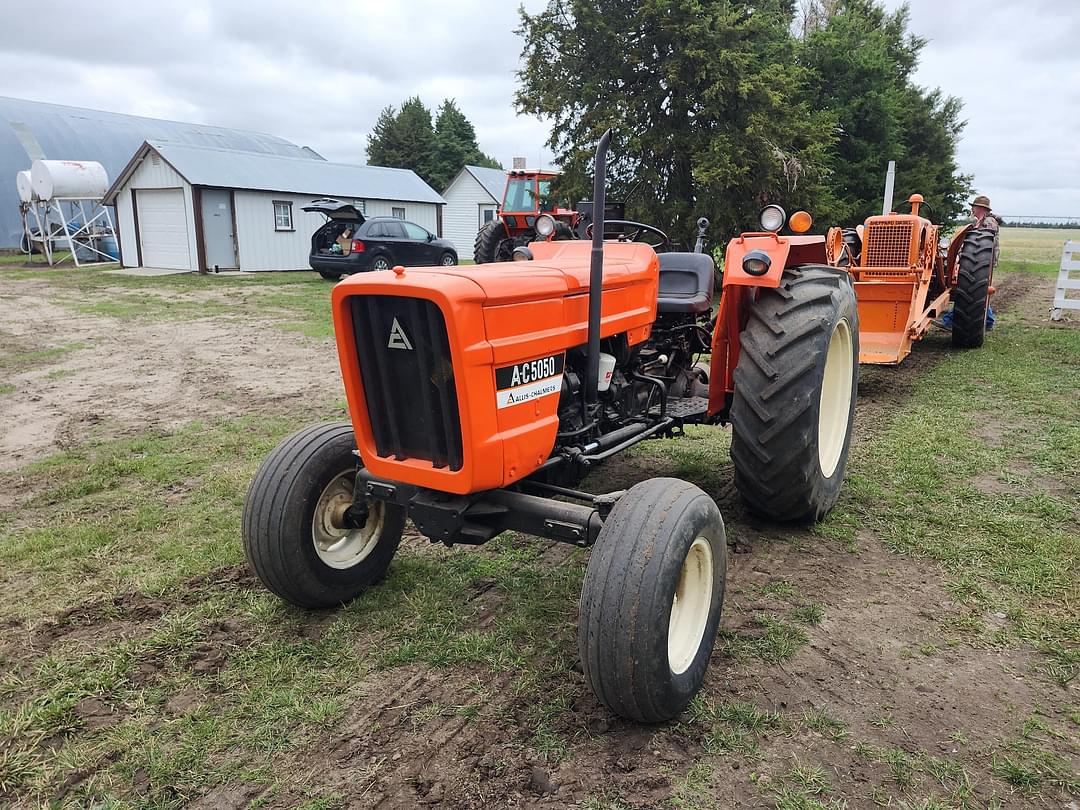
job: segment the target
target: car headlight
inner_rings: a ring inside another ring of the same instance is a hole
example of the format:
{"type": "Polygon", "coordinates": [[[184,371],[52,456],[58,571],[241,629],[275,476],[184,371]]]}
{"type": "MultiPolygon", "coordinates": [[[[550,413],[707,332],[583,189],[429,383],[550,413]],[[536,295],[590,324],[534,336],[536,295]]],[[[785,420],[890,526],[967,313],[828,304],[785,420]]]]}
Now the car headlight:
{"type": "Polygon", "coordinates": [[[555,222],[554,218],[547,214],[543,214],[537,218],[534,225],[537,235],[543,238],[547,238],[553,234],[555,230],[555,222]]]}
{"type": "Polygon", "coordinates": [[[761,276],[767,273],[771,265],[771,260],[768,254],[760,250],[752,250],[745,255],[742,261],[742,269],[747,273],[753,276],[761,276]]]}
{"type": "Polygon", "coordinates": [[[769,205],[762,209],[759,215],[759,222],[763,231],[772,232],[778,232],[784,225],[787,219],[785,210],[777,205],[769,205]]]}

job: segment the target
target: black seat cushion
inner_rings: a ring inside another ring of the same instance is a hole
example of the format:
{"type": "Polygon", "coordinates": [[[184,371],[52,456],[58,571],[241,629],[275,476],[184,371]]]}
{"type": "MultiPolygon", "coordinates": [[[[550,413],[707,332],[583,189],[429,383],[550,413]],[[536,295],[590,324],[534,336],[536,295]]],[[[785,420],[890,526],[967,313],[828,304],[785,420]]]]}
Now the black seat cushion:
{"type": "Polygon", "coordinates": [[[658,254],[660,271],[659,278],[658,312],[671,313],[699,314],[708,311],[711,307],[714,282],[715,265],[713,260],[709,255],[701,253],[691,253],[672,252],[658,254]]]}

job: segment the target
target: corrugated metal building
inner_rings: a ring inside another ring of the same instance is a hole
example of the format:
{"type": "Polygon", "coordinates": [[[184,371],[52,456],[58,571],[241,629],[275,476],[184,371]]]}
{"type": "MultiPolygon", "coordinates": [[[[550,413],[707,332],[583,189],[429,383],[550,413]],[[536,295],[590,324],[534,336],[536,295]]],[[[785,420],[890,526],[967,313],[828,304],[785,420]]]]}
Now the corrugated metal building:
{"type": "Polygon", "coordinates": [[[410,170],[343,164],[243,151],[149,141],[143,144],[116,178],[104,199],[116,207],[122,265],[194,270],[237,269],[248,271],[307,269],[312,234],[325,220],[321,215],[300,210],[315,198],[328,197],[351,202],[368,216],[395,216],[412,221],[440,235],[444,199],[410,170]]]}
{"type": "Polygon", "coordinates": [[[446,202],[444,217],[444,227],[445,237],[453,242],[460,257],[471,257],[477,232],[488,222],[494,219],[506,187],[507,174],[504,170],[466,165],[449,184],[442,195],[446,202]]]}
{"type": "Polygon", "coordinates": [[[18,246],[22,231],[18,210],[18,195],[15,183],[16,172],[29,168],[33,159],[91,160],[101,162],[112,180],[122,170],[140,144],[148,140],[241,150],[321,161],[321,156],[311,150],[275,136],[233,129],[161,120],[11,98],[0,97],[0,249],[18,246]]]}

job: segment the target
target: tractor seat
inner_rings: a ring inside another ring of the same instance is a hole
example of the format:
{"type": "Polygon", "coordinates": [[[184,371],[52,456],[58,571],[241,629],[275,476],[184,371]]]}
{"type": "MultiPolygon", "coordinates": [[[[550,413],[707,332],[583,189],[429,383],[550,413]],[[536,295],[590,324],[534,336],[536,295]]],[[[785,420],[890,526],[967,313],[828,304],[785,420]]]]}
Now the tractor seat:
{"type": "Polygon", "coordinates": [[[669,252],[658,254],[659,264],[659,288],[657,313],[680,314],[701,314],[711,309],[715,268],[713,259],[708,254],[698,253],[669,252]]]}

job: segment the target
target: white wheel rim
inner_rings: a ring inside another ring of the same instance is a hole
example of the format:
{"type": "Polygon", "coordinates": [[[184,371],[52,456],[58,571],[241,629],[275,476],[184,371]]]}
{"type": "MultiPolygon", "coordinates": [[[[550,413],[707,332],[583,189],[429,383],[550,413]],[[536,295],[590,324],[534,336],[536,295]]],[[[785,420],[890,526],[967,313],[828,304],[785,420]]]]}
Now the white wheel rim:
{"type": "Polygon", "coordinates": [[[374,269],[378,269],[380,270],[389,268],[389,263],[384,259],[380,258],[375,260],[373,264],[374,269]]]}
{"type": "Polygon", "coordinates": [[[847,320],[840,320],[834,329],[829,343],[820,395],[818,429],[818,451],[820,468],[825,478],[831,477],[838,466],[846,439],[850,412],[852,388],[853,356],[851,330],[847,320]]]}
{"type": "Polygon", "coordinates": [[[713,557],[711,547],[706,538],[698,536],[691,545],[683,562],[673,600],[668,632],[668,656],[670,669],[675,674],[681,674],[689,668],[695,658],[703,640],[713,598],[713,557]]]}
{"type": "Polygon", "coordinates": [[[451,256],[445,256],[442,261],[443,266],[451,266],[455,263],[451,256]]]}
{"type": "Polygon", "coordinates": [[[363,529],[349,529],[343,524],[344,513],[353,502],[355,471],[349,470],[336,476],[322,492],[316,506],[312,522],[312,540],[319,559],[328,566],[339,570],[351,568],[366,559],[377,545],[381,535],[385,515],[384,504],[380,501],[368,501],[368,516],[363,529]]]}

